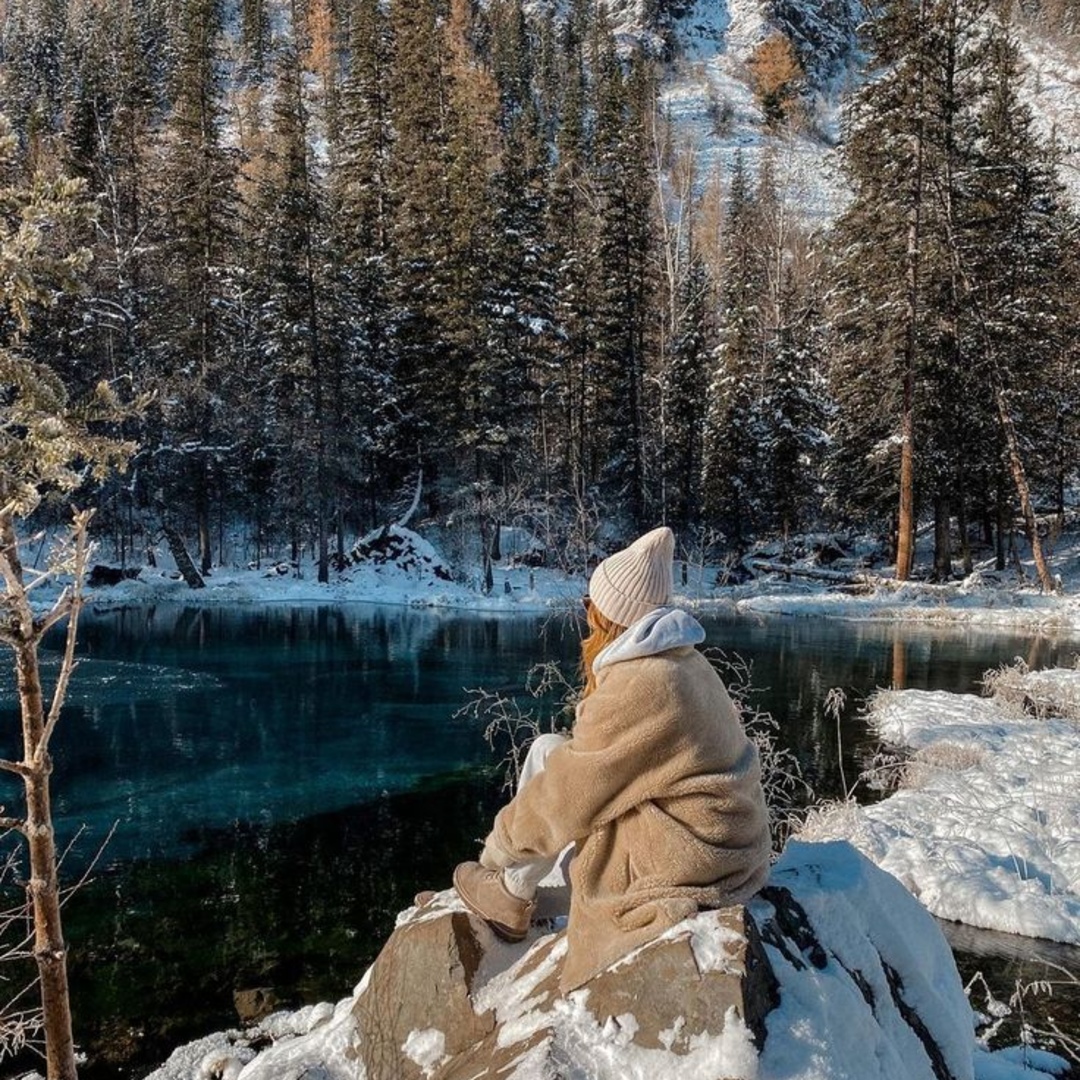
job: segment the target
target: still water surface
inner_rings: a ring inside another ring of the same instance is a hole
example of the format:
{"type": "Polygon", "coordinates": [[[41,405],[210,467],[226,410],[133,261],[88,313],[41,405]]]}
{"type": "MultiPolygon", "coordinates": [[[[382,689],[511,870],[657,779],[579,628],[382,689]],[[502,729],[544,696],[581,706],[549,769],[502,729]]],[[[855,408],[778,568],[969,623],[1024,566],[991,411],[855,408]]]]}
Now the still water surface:
{"type": "MultiPolygon", "coordinates": [[[[85,1076],[139,1076],[178,1042],[235,1023],[234,991],[265,986],[287,1004],[346,996],[416,888],[446,886],[453,863],[471,855],[499,801],[500,781],[477,722],[454,717],[473,686],[519,695],[530,666],[550,659],[573,667],[579,630],[571,617],[506,617],[354,605],[205,610],[168,606],[86,614],[80,630],[80,663],[56,742],[55,807],[62,841],[79,833],[67,863],[69,876],[86,863],[115,825],[92,879],[67,906],[78,1038],[92,1056],[85,1076]]],[[[874,687],[894,685],[973,691],[986,670],[1021,655],[1032,666],[1071,664],[1080,641],[814,619],[732,618],[708,618],[708,642],[751,663],[756,705],[771,712],[818,795],[841,791],[836,725],[823,714],[824,695],[835,686],[849,695],[840,748],[849,781],[871,744],[858,708],[874,687]]],[[[9,739],[16,715],[10,676],[0,683],[0,731],[9,739]]],[[[559,706],[525,699],[547,722],[559,706]]]]}

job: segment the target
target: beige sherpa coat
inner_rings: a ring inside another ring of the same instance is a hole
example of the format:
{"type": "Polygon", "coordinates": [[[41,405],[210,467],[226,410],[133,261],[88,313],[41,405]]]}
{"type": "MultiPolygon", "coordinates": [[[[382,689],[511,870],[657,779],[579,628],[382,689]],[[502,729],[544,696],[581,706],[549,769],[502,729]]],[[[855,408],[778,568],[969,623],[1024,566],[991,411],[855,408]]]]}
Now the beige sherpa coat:
{"type": "Polygon", "coordinates": [[[570,872],[572,890],[567,957],[560,981],[564,992],[577,987],[622,956],[699,910],[748,899],[767,878],[770,846],[758,758],[722,682],[705,657],[686,642],[704,638],[699,624],[684,612],[658,608],[596,659],[596,690],[579,705],[572,739],[551,753],[544,768],[498,814],[484,854],[500,865],[556,854],[576,840],[576,854],[570,872]]]}

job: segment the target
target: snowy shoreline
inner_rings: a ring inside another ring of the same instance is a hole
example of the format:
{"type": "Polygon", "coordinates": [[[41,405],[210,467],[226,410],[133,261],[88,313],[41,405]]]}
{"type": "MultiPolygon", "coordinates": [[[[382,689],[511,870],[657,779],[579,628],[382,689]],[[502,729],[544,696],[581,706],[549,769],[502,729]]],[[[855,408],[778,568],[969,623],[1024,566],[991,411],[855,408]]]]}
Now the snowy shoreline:
{"type": "MultiPolygon", "coordinates": [[[[355,567],[320,585],[311,566],[284,572],[217,567],[206,579],[205,589],[190,589],[172,569],[143,569],[137,578],[86,591],[86,606],[93,611],[171,603],[197,607],[242,606],[265,604],[373,604],[488,614],[531,615],[577,610],[588,586],[587,577],[546,568],[495,567],[491,592],[484,594],[477,584],[448,581],[426,572],[387,565],[355,567]]],[[[683,584],[677,575],[674,602],[695,612],[771,617],[841,619],[847,621],[966,627],[988,631],[1025,631],[1080,636],[1080,595],[1044,595],[1028,586],[1010,587],[973,578],[941,585],[917,582],[876,588],[860,596],[838,591],[829,583],[784,582],[772,574],[735,586],[716,586],[717,567],[694,567],[683,584]]],[[[56,598],[58,583],[40,590],[39,603],[56,598]]]]}
{"type": "Polygon", "coordinates": [[[989,679],[990,697],[921,690],[882,690],[870,701],[868,722],[891,750],[874,762],[867,778],[892,792],[880,802],[861,806],[853,800],[827,804],[813,811],[800,835],[811,840],[845,839],[894,876],[938,918],[986,929],[1080,946],[1080,804],[1080,670],[1027,671],[1021,665],[998,673],[989,679]]]}
{"type": "MultiPolygon", "coordinates": [[[[843,559],[824,569],[815,550],[834,542],[831,538],[806,538],[806,553],[790,562],[790,571],[766,572],[779,554],[767,545],[738,564],[721,565],[676,558],[674,602],[695,612],[971,627],[986,631],[1005,630],[1080,635],[1080,539],[1057,552],[1052,563],[1064,592],[1046,595],[1015,574],[995,573],[990,564],[981,564],[968,577],[943,583],[893,581],[888,570],[865,573],[858,558],[843,559]],[[733,570],[741,580],[730,584],[733,570]]],[[[426,538],[397,525],[363,539],[364,556],[342,571],[332,571],[328,583],[319,583],[312,561],[269,563],[262,567],[218,566],[205,576],[205,588],[193,589],[185,583],[166,552],[159,553],[157,568],[142,567],[133,578],[86,590],[87,607],[100,610],[168,603],[199,607],[268,604],[375,604],[490,614],[532,615],[577,610],[588,589],[587,571],[525,566],[511,559],[492,564],[486,590],[481,568],[453,568],[426,538]]],[[[51,582],[39,591],[39,604],[56,597],[61,583],[51,582]]]]}

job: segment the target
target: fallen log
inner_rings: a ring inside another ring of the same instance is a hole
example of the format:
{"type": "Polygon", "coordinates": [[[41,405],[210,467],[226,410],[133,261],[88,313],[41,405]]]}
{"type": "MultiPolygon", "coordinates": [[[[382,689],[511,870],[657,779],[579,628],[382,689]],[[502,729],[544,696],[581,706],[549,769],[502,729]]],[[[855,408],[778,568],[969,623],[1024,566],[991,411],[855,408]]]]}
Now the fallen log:
{"type": "Polygon", "coordinates": [[[907,583],[862,572],[845,572],[813,567],[800,567],[782,563],[754,560],[749,565],[755,571],[780,574],[786,577],[795,576],[818,580],[840,585],[895,589],[907,583]]]}

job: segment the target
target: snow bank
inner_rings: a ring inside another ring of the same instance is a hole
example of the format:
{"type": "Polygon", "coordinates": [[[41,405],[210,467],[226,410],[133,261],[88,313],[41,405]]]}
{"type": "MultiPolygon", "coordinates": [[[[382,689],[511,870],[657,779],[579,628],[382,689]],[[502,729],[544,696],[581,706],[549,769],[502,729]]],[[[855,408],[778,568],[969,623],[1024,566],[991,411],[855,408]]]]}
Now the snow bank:
{"type": "MultiPolygon", "coordinates": [[[[768,885],[789,889],[805,912],[809,925],[802,940],[821,942],[817,955],[790,955],[770,943],[767,948],[774,971],[780,976],[779,1005],[768,1018],[768,1034],[761,1060],[761,1076],[805,1080],[838,1080],[856,1076],[863,1080],[906,1080],[923,1072],[969,1079],[973,1075],[971,1010],[951,953],[941,933],[925,910],[910,901],[897,881],[858,856],[848,844],[790,842],[774,869],[768,885]],[[896,1003],[897,996],[921,1021],[940,1054],[946,1073],[927,1066],[927,1050],[896,1003]]],[[[749,907],[759,925],[768,921],[769,890],[749,907]]]]}
{"type": "MultiPolygon", "coordinates": [[[[873,699],[868,720],[884,741],[914,753],[898,770],[899,789],[879,804],[857,808],[853,803],[817,812],[807,823],[802,835],[810,839],[846,838],[901,882],[936,916],[977,927],[1080,945],[1080,733],[1074,720],[1029,716],[1007,701],[944,692],[880,691],[873,699]]],[[[1034,680],[1045,695],[1056,685],[1059,699],[1075,686],[1077,672],[1045,671],[1034,680]]]]}
{"type": "MultiPolygon", "coordinates": [[[[318,583],[315,565],[307,558],[298,563],[268,563],[256,567],[218,566],[205,579],[205,588],[192,591],[182,579],[166,555],[159,556],[160,568],[143,567],[136,577],[87,593],[92,607],[105,608],[178,602],[193,606],[243,605],[257,603],[330,603],[363,602],[403,606],[442,607],[471,610],[536,612],[576,604],[587,589],[586,580],[555,570],[535,570],[512,563],[495,567],[491,592],[482,592],[478,567],[472,580],[466,574],[454,573],[433,545],[420,535],[399,525],[376,530],[360,539],[350,552],[350,565],[344,570],[331,569],[328,583],[318,583]]],[[[56,597],[59,583],[42,592],[41,602],[56,597]]]]}

